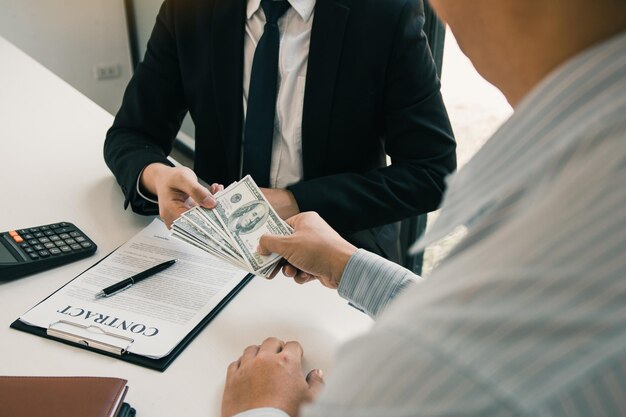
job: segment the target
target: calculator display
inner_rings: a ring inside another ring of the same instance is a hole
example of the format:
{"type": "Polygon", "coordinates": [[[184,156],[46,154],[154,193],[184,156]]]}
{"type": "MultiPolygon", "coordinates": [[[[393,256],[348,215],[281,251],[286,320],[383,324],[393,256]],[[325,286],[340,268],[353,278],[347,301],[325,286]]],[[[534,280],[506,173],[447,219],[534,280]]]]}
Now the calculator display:
{"type": "Polygon", "coordinates": [[[13,263],[17,262],[17,260],[8,250],[1,242],[0,245],[0,263],[13,263]]]}

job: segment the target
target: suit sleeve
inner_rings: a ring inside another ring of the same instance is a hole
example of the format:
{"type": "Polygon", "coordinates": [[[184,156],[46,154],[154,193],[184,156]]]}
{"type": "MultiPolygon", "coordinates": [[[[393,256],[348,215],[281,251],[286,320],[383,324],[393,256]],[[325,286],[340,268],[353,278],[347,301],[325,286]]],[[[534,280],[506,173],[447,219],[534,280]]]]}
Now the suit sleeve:
{"type": "Polygon", "coordinates": [[[301,211],[317,211],[329,224],[342,233],[348,233],[397,221],[438,208],[443,194],[445,177],[456,168],[455,144],[452,131],[440,92],[440,84],[434,62],[423,30],[424,20],[423,6],[421,0],[407,0],[398,16],[397,22],[392,23],[395,33],[389,56],[385,80],[383,112],[385,149],[391,160],[391,165],[363,173],[343,173],[310,180],[290,186],[301,211]]]}
{"type": "Polygon", "coordinates": [[[104,148],[104,158],[120,185],[125,196],[124,209],[130,204],[134,211],[143,214],[158,214],[158,206],[138,195],[136,186],[138,177],[143,168],[151,163],[158,162],[172,166],[167,157],[172,148],[174,140],[187,110],[177,58],[177,50],[174,34],[173,1],[166,1],[161,7],[149,41],[144,59],[138,66],[125,92],[122,104],[112,126],[107,133],[104,148]]]}

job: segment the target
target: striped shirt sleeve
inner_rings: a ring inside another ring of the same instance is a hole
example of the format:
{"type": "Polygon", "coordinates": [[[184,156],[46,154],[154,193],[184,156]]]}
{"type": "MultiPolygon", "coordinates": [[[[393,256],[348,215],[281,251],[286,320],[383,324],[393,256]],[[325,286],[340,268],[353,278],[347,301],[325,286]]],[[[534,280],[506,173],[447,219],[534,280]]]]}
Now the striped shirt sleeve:
{"type": "Polygon", "coordinates": [[[372,317],[377,317],[394,297],[407,287],[414,284],[420,277],[410,271],[379,256],[361,249],[359,249],[350,259],[345,269],[338,289],[338,293],[357,307],[372,317]]]}

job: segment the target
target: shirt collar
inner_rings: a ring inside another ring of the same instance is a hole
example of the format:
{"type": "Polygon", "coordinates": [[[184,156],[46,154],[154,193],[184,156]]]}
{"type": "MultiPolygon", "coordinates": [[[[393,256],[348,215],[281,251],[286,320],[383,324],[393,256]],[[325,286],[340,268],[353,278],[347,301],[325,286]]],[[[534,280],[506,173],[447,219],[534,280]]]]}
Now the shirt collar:
{"type": "MultiPolygon", "coordinates": [[[[299,15],[305,22],[309,20],[313,13],[316,1],[317,0],[288,0],[291,6],[299,15]]],[[[247,19],[249,20],[261,7],[261,0],[248,0],[247,5],[247,19]]]]}

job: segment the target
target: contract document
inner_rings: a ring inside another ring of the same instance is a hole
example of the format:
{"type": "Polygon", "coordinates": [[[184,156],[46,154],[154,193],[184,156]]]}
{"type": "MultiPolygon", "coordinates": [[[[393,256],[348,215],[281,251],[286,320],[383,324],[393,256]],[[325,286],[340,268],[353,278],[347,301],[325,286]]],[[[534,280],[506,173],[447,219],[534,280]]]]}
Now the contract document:
{"type": "Polygon", "coordinates": [[[200,249],[171,237],[169,231],[159,219],[155,219],[152,223],[108,256],[64,286],[17,319],[26,325],[45,329],[49,336],[122,356],[129,353],[155,359],[166,357],[210,316],[217,307],[221,308],[226,301],[251,278],[247,272],[215,257],[200,249]],[[96,293],[106,287],[170,259],[178,260],[174,265],[126,289],[107,298],[95,298],[96,293]]]}

